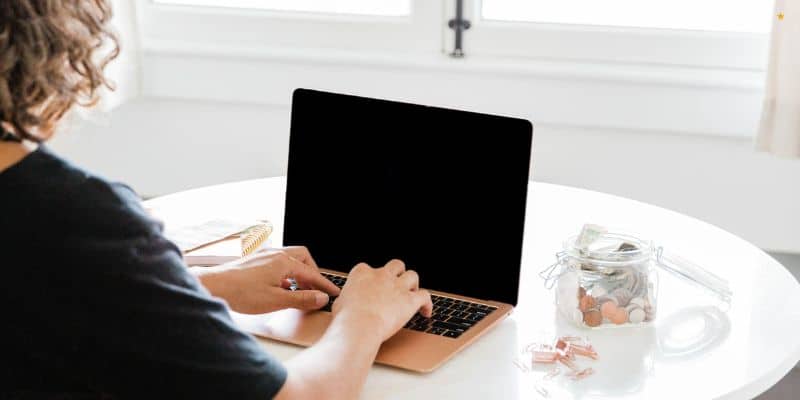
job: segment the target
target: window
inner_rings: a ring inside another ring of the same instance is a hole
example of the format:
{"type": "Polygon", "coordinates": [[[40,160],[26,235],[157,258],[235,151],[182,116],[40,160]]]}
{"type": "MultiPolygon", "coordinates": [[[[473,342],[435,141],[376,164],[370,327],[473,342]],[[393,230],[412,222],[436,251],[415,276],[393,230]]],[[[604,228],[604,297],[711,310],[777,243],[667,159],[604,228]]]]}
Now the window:
{"type": "MultiPolygon", "coordinates": [[[[768,51],[767,35],[772,21],[772,2],[759,0],[464,0],[465,18],[471,21],[471,28],[462,34],[467,61],[471,58],[515,58],[521,62],[536,61],[582,63],[656,65],[762,71],[768,51]]],[[[454,32],[446,26],[454,14],[456,0],[139,0],[143,42],[146,48],[192,48],[211,51],[272,54],[276,48],[306,54],[323,54],[329,50],[361,53],[369,58],[373,54],[388,54],[411,61],[413,55],[444,58],[454,45],[454,32]]]]}
{"type": "Polygon", "coordinates": [[[472,26],[462,34],[465,58],[450,57],[456,39],[448,24],[456,13],[456,0],[136,0],[143,54],[144,93],[149,96],[239,102],[287,107],[293,88],[306,87],[530,117],[538,123],[569,126],[743,136],[757,124],[768,46],[768,29],[775,17],[767,0],[463,0],[463,15],[472,26]]]}
{"type": "Polygon", "coordinates": [[[367,15],[390,16],[406,16],[410,14],[410,0],[341,0],[337,1],[327,0],[154,0],[158,4],[165,4],[191,6],[218,7],[246,9],[254,9],[296,12],[340,14],[367,15]]]}
{"type": "Polygon", "coordinates": [[[561,24],[651,28],[692,30],[767,33],[770,28],[772,2],[763,0],[583,0],[482,0],[481,5],[481,18],[488,21],[531,22],[561,24]]]}
{"type": "Polygon", "coordinates": [[[766,61],[768,46],[768,34],[772,21],[772,2],[760,0],[483,0],[465,1],[465,17],[472,21],[472,28],[465,33],[465,52],[474,56],[511,57],[556,61],[672,66],[748,70],[762,70],[766,61]]]}
{"type": "Polygon", "coordinates": [[[442,20],[443,3],[433,0],[192,0],[137,0],[142,41],[146,50],[173,49],[233,53],[260,54],[271,55],[276,50],[296,51],[300,49],[306,54],[320,54],[320,50],[337,50],[366,53],[379,52],[436,54],[441,51],[442,20]]]}

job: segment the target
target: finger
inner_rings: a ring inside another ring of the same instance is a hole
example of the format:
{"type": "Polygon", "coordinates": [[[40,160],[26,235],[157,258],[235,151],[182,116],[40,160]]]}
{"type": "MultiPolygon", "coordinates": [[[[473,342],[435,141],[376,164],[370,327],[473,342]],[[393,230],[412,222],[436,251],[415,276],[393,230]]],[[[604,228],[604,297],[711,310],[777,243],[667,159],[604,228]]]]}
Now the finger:
{"type": "Polygon", "coordinates": [[[399,279],[402,285],[406,288],[410,290],[415,291],[419,288],[419,276],[416,272],[412,270],[408,270],[400,275],[399,279]]]}
{"type": "Polygon", "coordinates": [[[405,270],[405,264],[402,260],[393,259],[387,263],[384,267],[392,276],[400,276],[405,270]]]}
{"type": "Polygon", "coordinates": [[[315,268],[290,258],[291,267],[289,272],[290,276],[296,280],[300,288],[311,288],[321,290],[331,295],[338,296],[341,290],[329,280],[320,274],[315,268]]]}
{"type": "Polygon", "coordinates": [[[349,274],[351,276],[355,274],[357,274],[355,275],[362,273],[360,272],[366,270],[370,270],[374,269],[368,264],[363,262],[359,262],[361,263],[356,264],[351,270],[349,274]]]}
{"type": "Polygon", "coordinates": [[[419,305],[419,313],[425,317],[429,319],[432,315],[433,306],[430,294],[427,290],[423,289],[412,293],[412,294],[419,305]]]}
{"type": "Polygon", "coordinates": [[[320,309],[328,303],[330,297],[326,293],[316,290],[300,290],[296,291],[284,291],[279,295],[282,299],[278,301],[286,308],[294,308],[302,310],[313,310],[320,309]]]}
{"type": "Polygon", "coordinates": [[[283,249],[289,254],[289,255],[297,259],[301,262],[305,264],[310,265],[316,269],[320,269],[317,264],[311,255],[310,251],[304,246],[290,246],[283,249]]]}

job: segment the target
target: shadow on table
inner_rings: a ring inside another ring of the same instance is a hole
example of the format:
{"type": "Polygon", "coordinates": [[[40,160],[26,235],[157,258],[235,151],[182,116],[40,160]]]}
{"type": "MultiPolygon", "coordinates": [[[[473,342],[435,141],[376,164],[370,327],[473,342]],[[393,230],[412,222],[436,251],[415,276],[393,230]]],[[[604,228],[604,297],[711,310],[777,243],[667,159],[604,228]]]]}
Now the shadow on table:
{"type": "MultiPolygon", "coordinates": [[[[636,398],[643,390],[648,377],[655,372],[656,361],[661,363],[684,362],[691,360],[719,346],[730,333],[730,321],[726,315],[714,307],[688,307],[666,317],[660,316],[657,323],[651,326],[601,329],[591,332],[589,336],[595,348],[600,351],[600,359],[592,366],[596,371],[595,376],[579,381],[562,380],[561,384],[572,386],[570,391],[575,399],[585,397],[625,397],[636,398]]],[[[574,331],[564,331],[566,335],[574,331]]]]}
{"type": "Polygon", "coordinates": [[[730,321],[726,314],[722,312],[717,308],[708,306],[709,307],[694,307],[683,309],[668,316],[658,323],[658,357],[664,361],[685,361],[690,360],[719,346],[727,337],[730,331],[730,321]]]}

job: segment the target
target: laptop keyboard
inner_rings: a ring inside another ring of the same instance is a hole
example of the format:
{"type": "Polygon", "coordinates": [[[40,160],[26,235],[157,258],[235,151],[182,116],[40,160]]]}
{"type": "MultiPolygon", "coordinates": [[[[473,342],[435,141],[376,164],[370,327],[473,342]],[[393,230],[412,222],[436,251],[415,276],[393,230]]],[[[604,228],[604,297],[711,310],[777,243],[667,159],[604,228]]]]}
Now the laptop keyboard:
{"type": "MultiPolygon", "coordinates": [[[[433,303],[433,313],[431,318],[426,318],[417,312],[403,328],[451,338],[457,338],[498,308],[492,306],[435,295],[431,295],[433,303]]],[[[348,278],[325,273],[321,274],[339,287],[343,287],[348,278]]],[[[332,305],[336,298],[331,296],[329,303],[320,310],[324,311],[331,311],[332,305]]]]}

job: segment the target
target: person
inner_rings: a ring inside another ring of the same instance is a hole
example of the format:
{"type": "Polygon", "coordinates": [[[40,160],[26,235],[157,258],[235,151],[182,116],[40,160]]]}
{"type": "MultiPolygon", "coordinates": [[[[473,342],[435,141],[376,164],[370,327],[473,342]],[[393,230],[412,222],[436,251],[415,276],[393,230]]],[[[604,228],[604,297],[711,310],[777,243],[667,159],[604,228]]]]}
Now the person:
{"type": "Polygon", "coordinates": [[[295,247],[263,251],[231,264],[208,268],[194,275],[183,262],[180,251],[163,236],[161,224],[149,216],[132,190],[87,171],[58,156],[43,143],[58,131],[59,123],[72,108],[95,105],[100,87],[112,85],[102,72],[120,49],[108,24],[112,11],[106,0],[16,0],[0,2],[0,220],[1,298],[5,308],[0,340],[4,348],[0,379],[0,398],[234,398],[238,399],[293,398],[357,398],[381,343],[398,331],[417,311],[429,317],[432,306],[429,293],[419,288],[419,276],[396,259],[377,269],[362,263],[355,266],[341,291],[321,275],[308,249],[295,247]],[[284,364],[267,354],[255,339],[239,330],[232,322],[227,308],[244,313],[265,313],[290,307],[311,310],[325,306],[330,296],[339,296],[333,305],[332,322],[320,341],[284,364]],[[286,290],[288,279],[294,279],[301,290],[286,290]]]}

